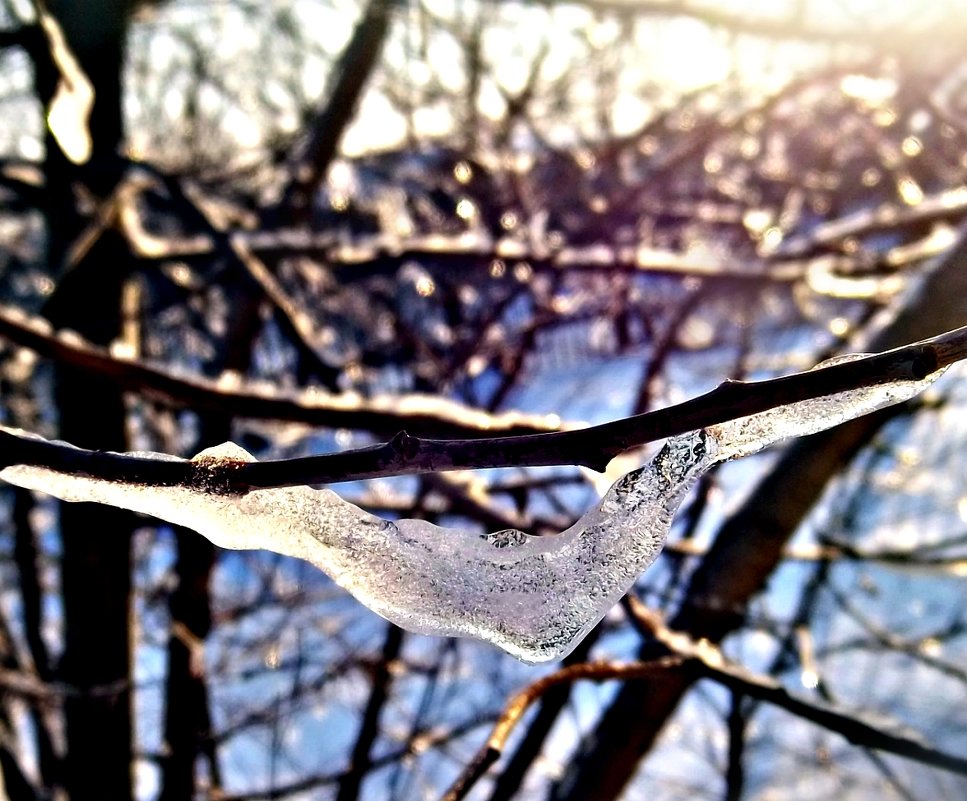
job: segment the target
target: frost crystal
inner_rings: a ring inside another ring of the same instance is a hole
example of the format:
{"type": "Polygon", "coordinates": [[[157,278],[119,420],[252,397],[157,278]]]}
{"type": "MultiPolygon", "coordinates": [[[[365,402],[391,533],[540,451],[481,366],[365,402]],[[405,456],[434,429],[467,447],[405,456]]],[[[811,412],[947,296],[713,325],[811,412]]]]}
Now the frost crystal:
{"type": "MultiPolygon", "coordinates": [[[[752,453],[785,437],[809,434],[915,395],[937,377],[937,373],[924,381],[897,382],[788,406],[671,438],[651,462],[619,479],[596,505],[560,535],[537,538],[512,529],[486,534],[439,527],[423,520],[385,521],[341,499],[335,492],[302,487],[255,490],[239,497],[184,487],[151,487],[64,474],[29,466],[13,466],[0,471],[1,479],[71,501],[95,501],[137,511],[196,530],[221,548],[264,549],[310,561],[371,609],[407,630],[436,635],[468,636],[493,643],[525,662],[540,662],[561,658],[571,651],[657,557],[679,506],[694,480],[714,463],[752,453]]],[[[195,460],[253,460],[250,454],[231,442],[200,453],[195,460]]]]}

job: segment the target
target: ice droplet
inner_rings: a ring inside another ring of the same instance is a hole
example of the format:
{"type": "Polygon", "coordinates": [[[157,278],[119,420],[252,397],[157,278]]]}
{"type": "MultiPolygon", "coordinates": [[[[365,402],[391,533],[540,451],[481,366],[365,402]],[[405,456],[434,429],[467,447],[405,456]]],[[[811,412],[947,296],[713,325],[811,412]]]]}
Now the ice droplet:
{"type": "MultiPolygon", "coordinates": [[[[565,657],[657,558],[678,508],[692,483],[713,464],[752,453],[783,438],[812,433],[915,395],[935,379],[939,373],[920,381],[896,382],[790,405],[671,438],[648,464],[623,476],[572,526],[556,536],[536,537],[511,529],[486,534],[442,527],[420,520],[385,521],[347,502],[331,491],[300,487],[257,490],[238,496],[185,487],[155,487],[76,476],[30,466],[12,466],[0,471],[0,479],[71,501],[96,501],[143,513],[198,531],[221,548],[264,549],[306,560],[324,571],[369,608],[405,629],[426,634],[471,637],[495,644],[525,662],[541,662],[565,657]]],[[[250,454],[231,442],[200,453],[195,460],[253,460],[250,454]]]]}

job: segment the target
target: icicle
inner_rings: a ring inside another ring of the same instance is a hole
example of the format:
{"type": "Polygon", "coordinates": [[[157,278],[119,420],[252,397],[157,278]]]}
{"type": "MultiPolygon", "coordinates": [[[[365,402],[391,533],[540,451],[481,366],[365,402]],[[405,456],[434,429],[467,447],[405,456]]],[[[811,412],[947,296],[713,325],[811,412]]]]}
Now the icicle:
{"type": "MultiPolygon", "coordinates": [[[[921,381],[896,382],[791,405],[671,438],[651,462],[619,479],[596,505],[559,536],[534,537],[512,529],[489,534],[439,527],[422,520],[385,521],[347,502],[331,491],[303,487],[257,490],[238,497],[182,487],[154,487],[93,479],[27,466],[13,466],[0,471],[1,479],[71,501],[94,501],[137,511],[195,530],[222,548],[264,549],[310,561],[371,609],[404,628],[426,634],[473,637],[497,645],[525,662],[541,662],[560,658],[569,653],[658,556],[679,505],[696,478],[715,463],[755,452],[783,438],[812,433],[915,395],[940,374],[921,381]]],[[[252,460],[251,454],[228,442],[198,455],[196,459],[252,460]]]]}

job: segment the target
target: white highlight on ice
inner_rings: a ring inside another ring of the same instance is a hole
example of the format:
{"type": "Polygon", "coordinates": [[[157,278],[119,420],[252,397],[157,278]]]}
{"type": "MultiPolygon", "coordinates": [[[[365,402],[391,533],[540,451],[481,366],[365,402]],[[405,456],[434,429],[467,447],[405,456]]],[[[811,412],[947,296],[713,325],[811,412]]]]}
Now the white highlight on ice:
{"type": "MultiPolygon", "coordinates": [[[[69,501],[94,501],[144,513],[197,531],[218,546],[231,549],[264,549],[306,560],[321,569],[369,608],[406,630],[435,635],[472,637],[495,644],[524,662],[547,662],[567,655],[658,557],[678,507],[695,480],[714,463],[751,454],[784,438],[814,433],[916,395],[940,375],[940,371],[921,381],[897,381],[789,405],[669,439],[652,461],[618,480],[596,505],[567,530],[555,536],[535,537],[513,529],[482,535],[473,531],[445,528],[420,520],[386,521],[362,510],[330,491],[303,487],[256,490],[238,497],[182,487],[156,487],[80,477],[29,466],[13,466],[0,471],[1,479],[69,501]]],[[[252,456],[232,442],[205,451],[196,458],[252,461],[252,456]]]]}

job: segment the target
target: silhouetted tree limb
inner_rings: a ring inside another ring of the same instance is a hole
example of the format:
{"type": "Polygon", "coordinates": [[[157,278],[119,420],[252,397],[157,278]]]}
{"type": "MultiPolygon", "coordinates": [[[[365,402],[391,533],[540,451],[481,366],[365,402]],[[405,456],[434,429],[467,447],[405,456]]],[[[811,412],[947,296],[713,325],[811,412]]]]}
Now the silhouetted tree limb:
{"type": "Polygon", "coordinates": [[[334,70],[334,81],[326,94],[326,105],[308,125],[308,136],[303,147],[294,154],[290,164],[290,181],[283,194],[283,203],[291,209],[305,210],[336,155],[338,145],[354,114],[360,98],[376,65],[388,32],[391,13],[396,0],[370,0],[334,70]]]}
{"type": "Polygon", "coordinates": [[[677,656],[667,656],[648,662],[626,664],[607,662],[585,662],[565,667],[531,684],[511,698],[498,719],[484,745],[475,755],[443,796],[441,801],[461,801],[492,764],[500,758],[508,738],[529,707],[551,690],[561,685],[582,679],[600,681],[620,679],[626,681],[645,677],[658,678],[683,666],[686,660],[677,656]]]}
{"type": "Polygon", "coordinates": [[[613,456],[656,440],[801,401],[898,380],[917,381],[967,356],[967,326],[924,341],[847,362],[759,382],[724,382],[706,394],[677,405],[599,425],[576,430],[470,440],[425,439],[402,432],[380,445],[332,454],[266,462],[205,462],[161,460],[109,452],[89,451],[8,431],[0,431],[0,465],[30,464],[59,471],[123,482],[219,489],[231,493],[282,486],[311,485],[444,470],[515,466],[580,465],[603,471],[613,456]]]}
{"type": "Polygon", "coordinates": [[[392,665],[397,659],[403,643],[404,634],[403,629],[389,623],[380,659],[373,672],[371,690],[352,752],[349,769],[340,780],[336,801],[355,801],[358,797],[362,782],[373,764],[373,760],[371,752],[379,731],[379,719],[388,698],[392,679],[392,665]]]}

